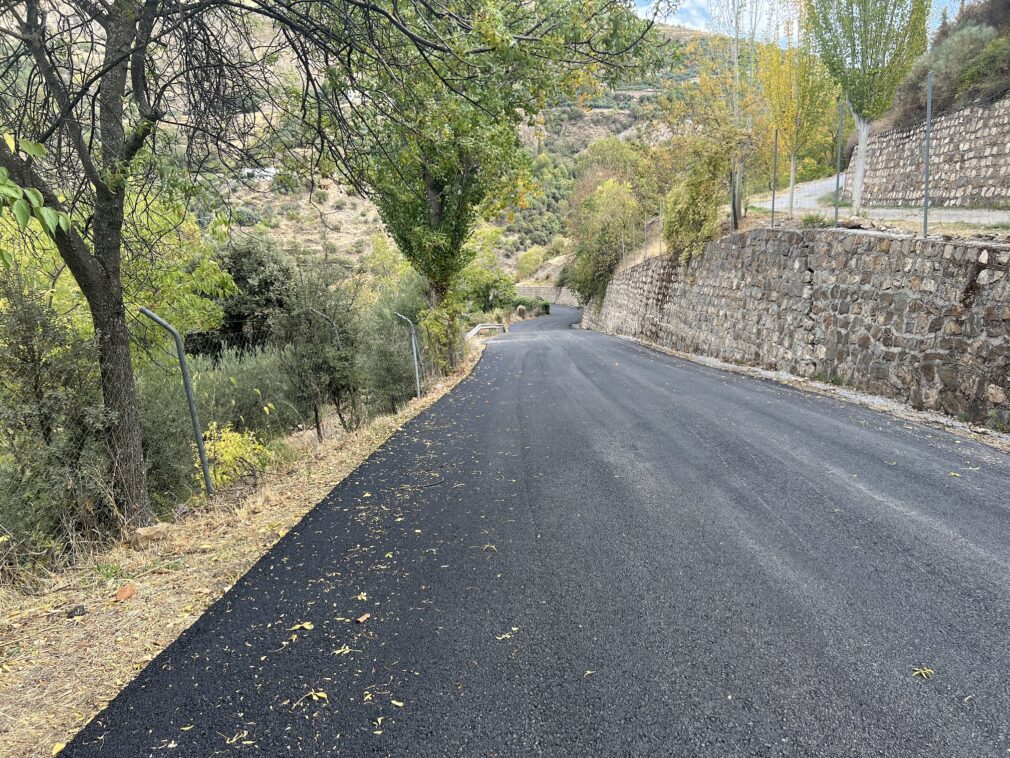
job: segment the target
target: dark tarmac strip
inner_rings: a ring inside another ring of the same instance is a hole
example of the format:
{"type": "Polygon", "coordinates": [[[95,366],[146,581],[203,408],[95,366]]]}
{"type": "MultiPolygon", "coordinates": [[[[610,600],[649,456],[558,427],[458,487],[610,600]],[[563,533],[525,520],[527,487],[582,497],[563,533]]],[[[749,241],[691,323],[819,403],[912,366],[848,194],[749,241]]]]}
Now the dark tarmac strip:
{"type": "Polygon", "coordinates": [[[524,323],[491,342],[473,375],[398,433],[319,505],[193,626],[151,663],[66,749],[66,756],[358,755],[1006,756],[1010,739],[1010,458],[973,442],[835,400],[672,358],[615,338],[569,328],[578,312],[557,308],[558,315],[524,323]],[[929,680],[912,676],[917,667],[936,671],[929,680]]]}

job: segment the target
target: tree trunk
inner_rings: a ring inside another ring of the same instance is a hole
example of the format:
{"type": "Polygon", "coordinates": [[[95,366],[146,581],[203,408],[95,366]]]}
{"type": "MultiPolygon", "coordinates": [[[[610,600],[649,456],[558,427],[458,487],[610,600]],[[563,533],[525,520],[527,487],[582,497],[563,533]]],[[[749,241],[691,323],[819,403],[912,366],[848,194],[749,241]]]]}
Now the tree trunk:
{"type": "Polygon", "coordinates": [[[147,488],[139,410],[130,351],[130,343],[122,295],[117,286],[115,293],[101,293],[90,305],[97,338],[104,407],[109,416],[106,429],[106,436],[112,469],[114,496],[121,515],[129,527],[141,526],[153,520],[147,488]]]}
{"type": "Polygon", "coordinates": [[[797,155],[794,152],[790,157],[790,180],[789,189],[788,212],[789,217],[793,219],[794,211],[794,202],[796,178],[797,155]]]}
{"type": "Polygon", "coordinates": [[[854,215],[859,215],[862,209],[862,200],[867,150],[870,128],[870,122],[854,112],[854,117],[856,124],[858,139],[852,188],[852,211],[854,215]]]}

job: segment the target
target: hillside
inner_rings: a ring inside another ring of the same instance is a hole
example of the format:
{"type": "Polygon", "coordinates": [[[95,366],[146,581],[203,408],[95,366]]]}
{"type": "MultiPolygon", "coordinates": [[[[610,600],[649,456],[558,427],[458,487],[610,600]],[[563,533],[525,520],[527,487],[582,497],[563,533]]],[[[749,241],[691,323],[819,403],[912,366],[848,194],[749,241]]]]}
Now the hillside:
{"type": "MultiPolygon", "coordinates": [[[[704,55],[706,34],[679,26],[657,24],[658,33],[668,42],[668,64],[661,70],[629,81],[585,104],[563,103],[542,113],[539,127],[524,127],[520,136],[532,156],[536,187],[528,199],[529,208],[509,210],[496,222],[505,230],[497,246],[499,258],[508,270],[515,271],[518,255],[533,245],[547,245],[556,236],[564,234],[568,193],[571,189],[577,156],[592,142],[610,136],[653,143],[666,137],[665,129],[651,119],[651,108],[664,87],[696,77],[699,59],[684,51],[688,42],[702,42],[697,48],[704,55]]],[[[370,249],[373,236],[385,233],[376,208],[367,200],[351,194],[335,182],[321,181],[314,189],[290,188],[283,182],[266,180],[236,189],[228,200],[233,222],[240,230],[263,232],[304,265],[333,267],[335,276],[354,265],[370,249]]]]}

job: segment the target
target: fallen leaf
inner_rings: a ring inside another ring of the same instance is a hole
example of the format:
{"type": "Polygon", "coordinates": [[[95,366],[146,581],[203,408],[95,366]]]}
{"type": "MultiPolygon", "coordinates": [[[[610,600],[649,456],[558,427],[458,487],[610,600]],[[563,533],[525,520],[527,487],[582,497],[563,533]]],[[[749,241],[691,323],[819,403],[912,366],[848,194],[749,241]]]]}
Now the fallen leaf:
{"type": "Polygon", "coordinates": [[[369,598],[368,597],[366,592],[361,592],[354,598],[357,600],[361,601],[365,601],[369,598]]]}
{"type": "Polygon", "coordinates": [[[356,619],[356,623],[362,624],[366,622],[370,617],[370,613],[364,613],[356,619]]]}
{"type": "Polygon", "coordinates": [[[948,476],[955,477],[961,478],[961,474],[956,472],[950,472],[948,476]]]}
{"type": "Polygon", "coordinates": [[[913,670],[912,676],[920,678],[927,679],[931,678],[935,673],[933,669],[925,667],[921,667],[913,670]]]}
{"type": "Polygon", "coordinates": [[[314,627],[313,623],[309,621],[303,621],[305,622],[300,622],[293,626],[287,631],[306,630],[312,630],[314,627]]]}
{"type": "Polygon", "coordinates": [[[132,583],[126,583],[117,590],[115,597],[115,602],[123,602],[135,596],[136,594],[136,586],[132,583]]]}
{"type": "Polygon", "coordinates": [[[52,757],[58,755],[66,746],[66,744],[62,742],[54,744],[52,751],[52,757]]]}
{"type": "Polygon", "coordinates": [[[189,731],[193,729],[195,725],[189,725],[180,728],[181,731],[189,731]]]}
{"type": "Polygon", "coordinates": [[[396,707],[402,708],[404,705],[403,701],[391,700],[391,704],[396,707]]]}

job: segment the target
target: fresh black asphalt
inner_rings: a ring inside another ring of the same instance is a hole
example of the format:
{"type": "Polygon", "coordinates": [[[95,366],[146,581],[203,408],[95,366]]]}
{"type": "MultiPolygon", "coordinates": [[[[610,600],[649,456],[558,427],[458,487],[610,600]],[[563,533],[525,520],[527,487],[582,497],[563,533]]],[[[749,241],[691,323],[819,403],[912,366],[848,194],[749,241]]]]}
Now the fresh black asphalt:
{"type": "Polygon", "coordinates": [[[65,750],[68,756],[351,755],[996,756],[1010,749],[1010,460],[1003,454],[949,434],[828,398],[678,360],[615,338],[568,328],[578,313],[560,309],[558,315],[516,325],[509,335],[494,339],[473,375],[401,431],[338,487],[176,642],[159,655],[65,750]],[[930,679],[912,676],[919,667],[936,671],[930,679]]]}

